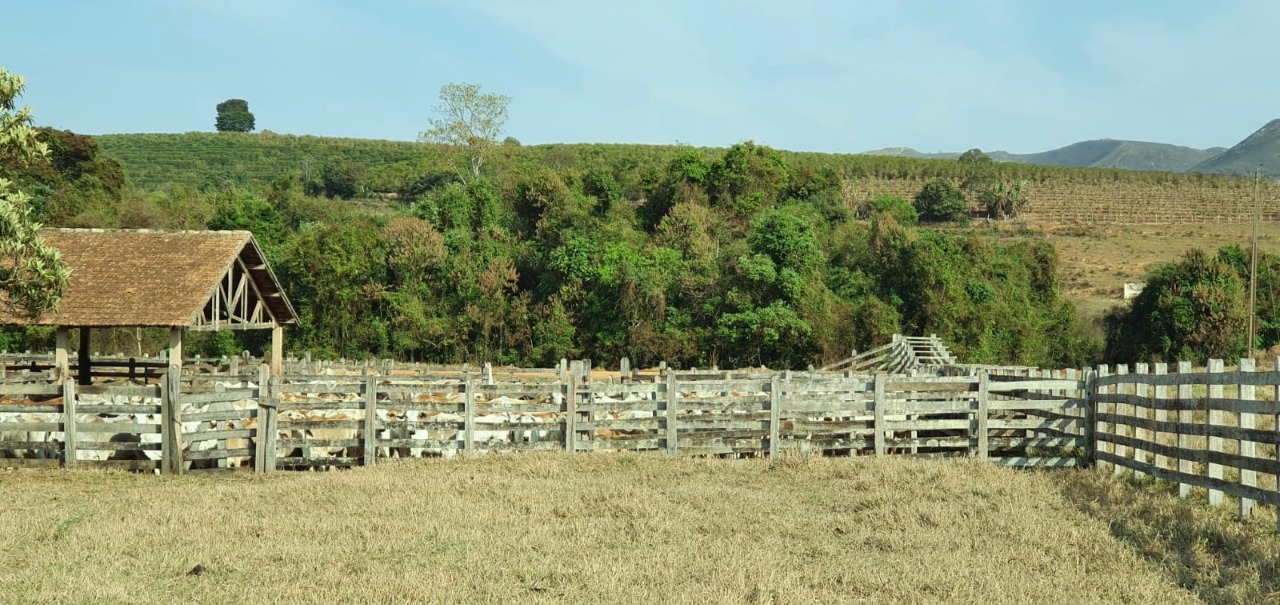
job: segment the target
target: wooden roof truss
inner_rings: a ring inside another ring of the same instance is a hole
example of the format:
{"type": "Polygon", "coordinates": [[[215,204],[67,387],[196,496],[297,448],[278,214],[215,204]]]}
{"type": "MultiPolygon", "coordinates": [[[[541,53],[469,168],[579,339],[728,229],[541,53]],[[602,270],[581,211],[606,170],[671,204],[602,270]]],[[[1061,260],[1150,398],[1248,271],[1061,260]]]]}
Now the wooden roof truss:
{"type": "MultiPolygon", "coordinates": [[[[215,287],[201,313],[196,316],[188,329],[202,331],[268,329],[278,325],[251,275],[251,269],[245,265],[243,257],[238,256],[215,287]]],[[[260,271],[267,271],[266,265],[254,268],[260,271]]]]}

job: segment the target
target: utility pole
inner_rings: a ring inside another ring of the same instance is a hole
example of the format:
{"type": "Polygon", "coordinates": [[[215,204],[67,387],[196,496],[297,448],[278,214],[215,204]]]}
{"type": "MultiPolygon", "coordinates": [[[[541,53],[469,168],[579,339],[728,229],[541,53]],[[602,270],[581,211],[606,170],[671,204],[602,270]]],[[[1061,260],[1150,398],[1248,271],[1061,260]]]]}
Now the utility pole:
{"type": "Polygon", "coordinates": [[[1248,347],[1250,357],[1253,356],[1256,339],[1255,331],[1256,325],[1256,275],[1258,252],[1258,226],[1260,214],[1258,195],[1260,175],[1260,167],[1255,172],[1253,199],[1253,214],[1251,244],[1251,253],[1249,295],[1248,347]]]}

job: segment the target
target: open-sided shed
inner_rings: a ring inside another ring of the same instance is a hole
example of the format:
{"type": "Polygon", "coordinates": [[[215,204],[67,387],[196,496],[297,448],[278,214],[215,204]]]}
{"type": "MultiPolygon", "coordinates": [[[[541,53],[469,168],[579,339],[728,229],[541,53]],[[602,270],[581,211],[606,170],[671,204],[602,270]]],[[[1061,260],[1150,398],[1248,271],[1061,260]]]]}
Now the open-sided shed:
{"type": "Polygon", "coordinates": [[[168,328],[169,365],[182,365],[184,336],[187,330],[272,330],[270,364],[273,374],[280,374],[283,342],[282,326],[298,321],[293,309],[250,231],[179,231],[72,229],[42,229],[43,240],[60,251],[71,275],[57,313],[47,313],[34,320],[0,314],[0,323],[57,326],[56,364],[62,377],[68,374],[70,329],[79,328],[79,380],[86,385],[92,379],[89,340],[91,329],[125,327],[168,328]]]}

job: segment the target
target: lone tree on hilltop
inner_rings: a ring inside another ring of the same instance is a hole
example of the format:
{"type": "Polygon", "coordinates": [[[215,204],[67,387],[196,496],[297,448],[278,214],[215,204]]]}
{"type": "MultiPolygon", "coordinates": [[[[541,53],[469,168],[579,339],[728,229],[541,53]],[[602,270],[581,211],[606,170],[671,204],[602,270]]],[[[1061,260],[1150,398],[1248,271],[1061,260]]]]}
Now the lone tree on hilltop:
{"type": "MultiPolygon", "coordinates": [[[[481,169],[487,157],[499,144],[499,139],[508,116],[507,111],[511,98],[505,95],[481,92],[480,84],[451,83],[440,88],[440,103],[432,109],[439,117],[429,119],[429,128],[420,134],[420,141],[439,143],[464,149],[470,174],[473,180],[479,178],[481,169]]],[[[468,180],[465,175],[460,174],[464,183],[468,180]]]]}
{"type": "Polygon", "coordinates": [[[249,110],[247,101],[240,99],[229,99],[216,105],[217,114],[215,126],[218,132],[249,132],[255,130],[255,117],[249,110]]]}
{"type": "Polygon", "coordinates": [[[0,308],[11,314],[34,318],[45,312],[56,310],[67,284],[69,274],[57,250],[48,246],[39,235],[40,225],[32,220],[28,196],[19,190],[6,176],[34,163],[48,161],[49,146],[37,138],[28,106],[16,111],[16,101],[25,88],[24,78],[0,67],[0,308]]]}

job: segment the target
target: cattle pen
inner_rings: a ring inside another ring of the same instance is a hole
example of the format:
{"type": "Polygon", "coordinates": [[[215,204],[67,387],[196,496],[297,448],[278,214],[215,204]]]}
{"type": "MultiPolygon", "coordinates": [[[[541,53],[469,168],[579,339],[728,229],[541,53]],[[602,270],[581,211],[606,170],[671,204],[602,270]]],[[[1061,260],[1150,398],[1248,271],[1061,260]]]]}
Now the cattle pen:
{"type": "Polygon", "coordinates": [[[549,369],[437,368],[299,361],[285,362],[285,374],[275,377],[265,364],[188,362],[185,371],[168,370],[110,384],[79,385],[74,379],[54,380],[55,371],[8,370],[0,387],[0,467],[106,467],[169,473],[328,469],[372,465],[393,459],[529,451],[650,451],[676,455],[774,457],[786,454],[968,456],[1011,467],[1099,467],[1169,481],[1185,496],[1198,488],[1217,506],[1233,496],[1243,517],[1257,504],[1280,505],[1276,479],[1280,472],[1280,371],[1254,371],[1254,361],[1244,358],[1231,372],[1217,359],[1205,369],[1159,364],[1052,370],[955,365],[938,372],[879,373],[747,370],[656,370],[601,374],[584,359],[549,369]]]}

